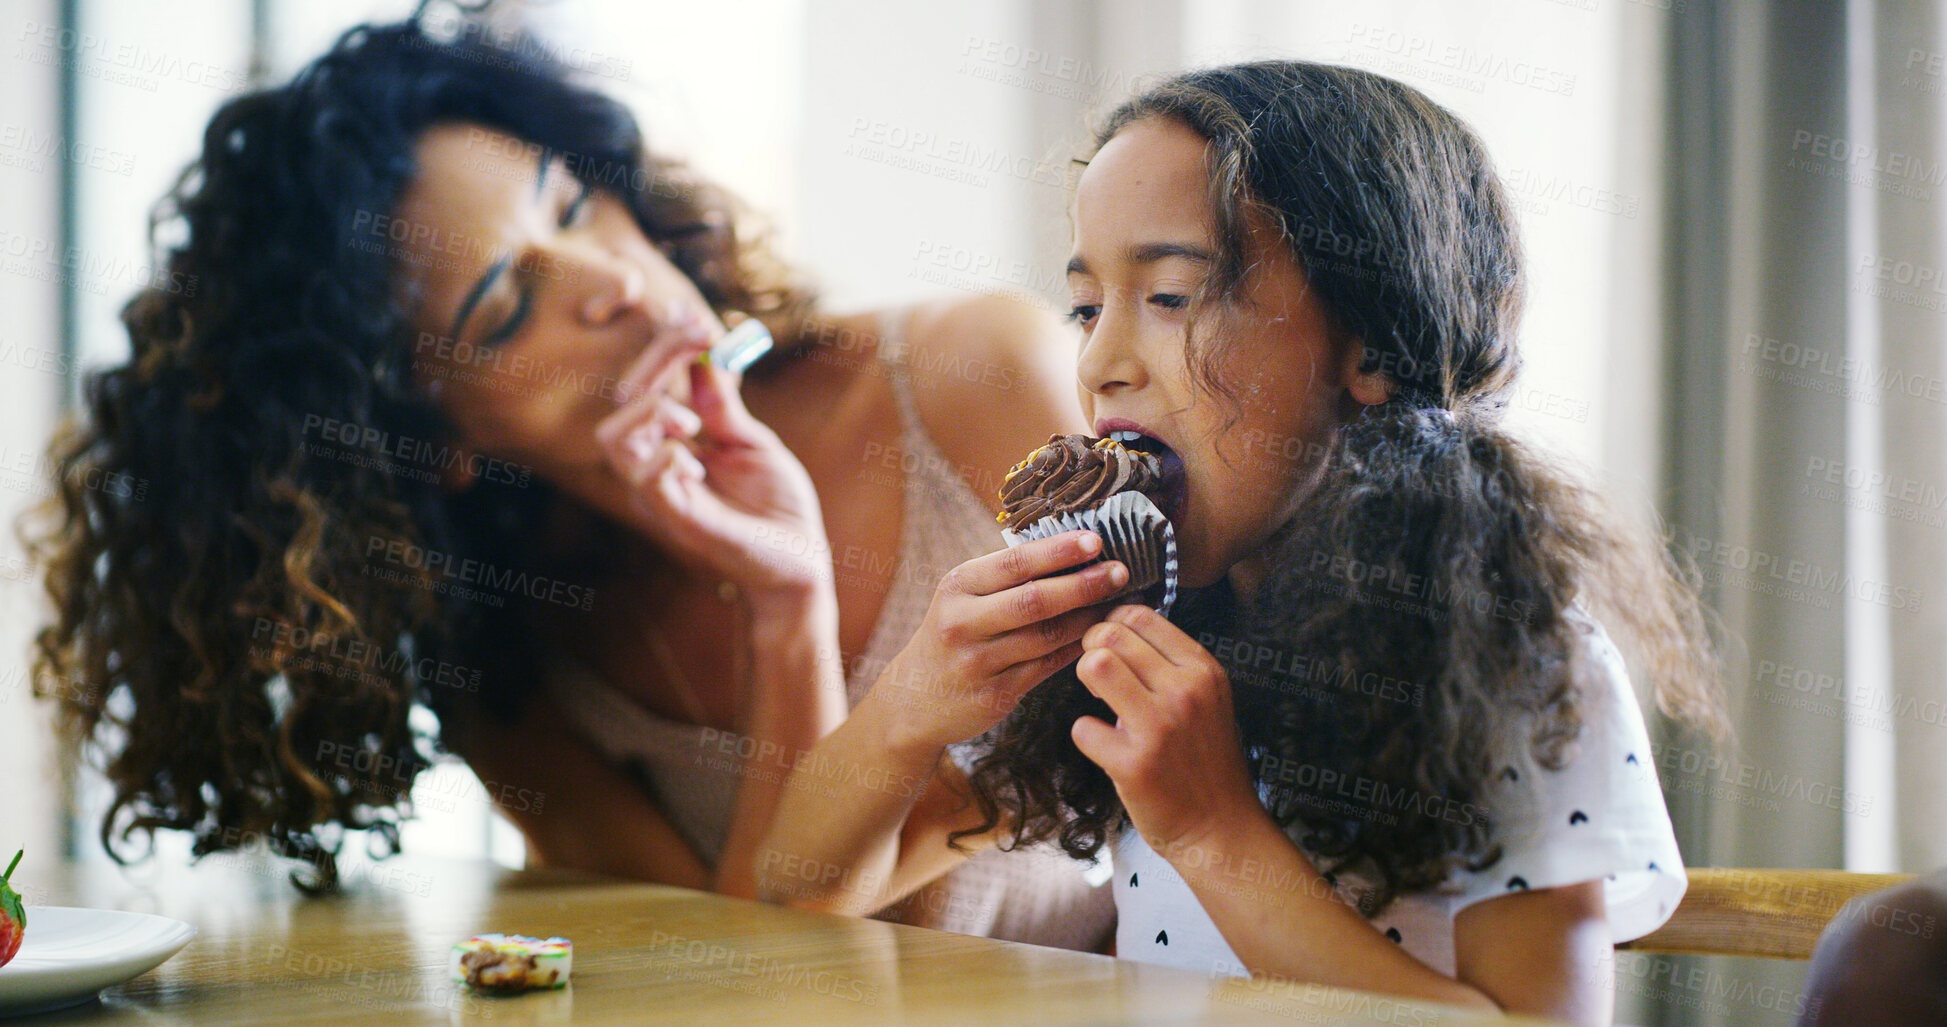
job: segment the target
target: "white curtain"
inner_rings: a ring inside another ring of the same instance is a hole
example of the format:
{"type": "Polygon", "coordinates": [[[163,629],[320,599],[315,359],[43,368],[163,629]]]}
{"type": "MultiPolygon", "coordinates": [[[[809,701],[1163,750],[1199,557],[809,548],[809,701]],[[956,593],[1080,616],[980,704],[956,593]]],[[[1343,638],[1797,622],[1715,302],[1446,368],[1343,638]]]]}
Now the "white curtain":
{"type": "MultiPolygon", "coordinates": [[[[60,22],[59,5],[51,0],[13,4],[0,19],[0,32],[16,46],[14,58],[0,63],[0,84],[16,134],[0,150],[0,306],[6,320],[0,336],[0,428],[0,525],[9,525],[40,498],[33,477],[45,431],[72,376],[61,343],[60,265],[48,254],[60,252],[59,187],[65,171],[58,108],[60,51],[42,43],[43,33],[60,22]]],[[[9,861],[15,848],[26,848],[29,859],[52,860],[63,848],[65,819],[58,815],[67,788],[51,756],[51,710],[31,698],[28,652],[43,606],[38,584],[12,531],[0,531],[0,782],[0,819],[9,861]]]]}
{"type": "Polygon", "coordinates": [[[1739,697],[1740,764],[1712,771],[1711,786],[1735,801],[1710,804],[1709,851],[1721,863],[1917,871],[1947,862],[1947,685],[1942,676],[1947,598],[1937,586],[1947,562],[1947,363],[1941,322],[1947,250],[1939,195],[1947,176],[1940,136],[1941,19],[1934,3],[1804,2],[1696,7],[1697,32],[1677,40],[1671,125],[1686,160],[1672,167],[1669,330],[1683,433],[1670,448],[1675,517],[1739,646],[1730,667],[1739,697]]]}
{"type": "MultiPolygon", "coordinates": [[[[1660,767],[1693,864],[1919,871],[1947,863],[1947,630],[1947,597],[1938,588],[1947,559],[1947,362],[1941,320],[1947,252],[1940,197],[1947,175],[1940,130],[1943,39],[1939,5],[1931,0],[1798,0],[1769,4],[1693,0],[1674,22],[1669,45],[1669,234],[1661,255],[1667,302],[1662,343],[1669,356],[1665,513],[1701,571],[1725,626],[1739,743],[1724,753],[1671,737],[1660,767]]],[[[1666,1023],[1789,1023],[1801,1001],[1802,965],[1758,961],[1678,960],[1645,995],[1666,1023]]]]}
{"type": "MultiPolygon", "coordinates": [[[[1854,18],[1863,46],[1854,49],[1854,79],[1865,92],[1855,120],[1876,150],[1876,188],[1853,193],[1862,227],[1852,271],[1863,309],[1856,338],[1865,354],[1876,340],[1878,366],[1889,371],[1882,405],[1861,408],[1859,431],[1875,442],[1894,515],[1882,521],[1887,542],[1866,556],[1884,563],[1865,567],[1886,580],[1902,575],[1928,590],[1920,607],[1861,624],[1861,646],[1889,656],[1892,746],[1861,730],[1848,737],[1867,756],[1879,750],[1890,754],[1890,775],[1891,867],[1917,872],[1947,864],[1947,592],[1940,586],[1947,563],[1947,326],[1941,311],[1947,307],[1947,131],[1943,90],[1947,84],[1947,22],[1938,3],[1861,3],[1854,18]]],[[[1866,870],[1884,862],[1881,852],[1865,850],[1857,861],[1866,870]]]]}

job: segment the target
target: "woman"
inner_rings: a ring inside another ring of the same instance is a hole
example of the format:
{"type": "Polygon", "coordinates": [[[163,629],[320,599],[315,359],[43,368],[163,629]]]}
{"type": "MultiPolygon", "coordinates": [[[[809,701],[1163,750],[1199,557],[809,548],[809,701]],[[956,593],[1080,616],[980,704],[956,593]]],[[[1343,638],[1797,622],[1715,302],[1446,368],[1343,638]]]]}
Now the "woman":
{"type": "MultiPolygon", "coordinates": [[[[162,828],[194,831],[199,855],[262,835],[283,854],[328,860],[343,828],[373,828],[389,843],[433,741],[409,716],[418,702],[439,714],[439,742],[464,756],[543,863],[750,895],[755,850],[794,758],[834,725],[911,634],[943,569],[998,544],[987,497],[1012,457],[1076,422],[1058,326],[1021,304],[991,299],[832,319],[745,228],[729,199],[673,162],[644,156],[636,126],[620,104],[572,85],[533,48],[439,41],[406,24],[356,29],[286,86],[236,98],[215,115],[195,163],[161,212],[177,239],[169,265],[196,288],[142,293],[125,310],[133,354],[89,385],[86,422],[61,447],[64,522],[42,542],[59,619],[40,638],[43,674],[93,684],[66,702],[69,738],[98,746],[116,799],[102,826],[104,841],[162,828]],[[742,382],[696,362],[732,312],[763,319],[783,345],[742,382]],[[139,496],[80,488],[97,468],[149,483],[139,496]],[[1012,415],[972,433],[949,430],[999,403],[1012,415]]],[[[1110,914],[1073,862],[1006,859],[907,903],[902,919],[1053,944],[1093,945],[1110,914]]]]}

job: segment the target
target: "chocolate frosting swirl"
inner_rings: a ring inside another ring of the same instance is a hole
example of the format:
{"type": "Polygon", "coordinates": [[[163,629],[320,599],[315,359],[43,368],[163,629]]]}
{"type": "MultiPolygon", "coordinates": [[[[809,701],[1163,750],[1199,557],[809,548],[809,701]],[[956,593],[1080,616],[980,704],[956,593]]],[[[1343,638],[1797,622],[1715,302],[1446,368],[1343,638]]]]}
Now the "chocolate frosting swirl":
{"type": "Polygon", "coordinates": [[[1097,440],[1082,434],[1057,434],[1009,471],[1003,483],[1000,494],[1004,509],[998,520],[1007,530],[1016,530],[1049,516],[1091,509],[1117,493],[1130,490],[1147,492],[1161,482],[1160,460],[1153,454],[1130,449],[1109,438],[1097,440]]]}

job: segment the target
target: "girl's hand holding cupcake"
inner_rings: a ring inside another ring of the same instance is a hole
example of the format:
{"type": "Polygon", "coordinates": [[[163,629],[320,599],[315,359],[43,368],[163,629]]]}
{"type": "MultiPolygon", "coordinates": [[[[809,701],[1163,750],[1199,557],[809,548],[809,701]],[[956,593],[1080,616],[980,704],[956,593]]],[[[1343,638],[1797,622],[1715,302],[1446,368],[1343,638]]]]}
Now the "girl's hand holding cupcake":
{"type": "Polygon", "coordinates": [[[1061,573],[1102,554],[1102,539],[1090,531],[1072,531],[991,553],[959,565],[943,578],[919,630],[873,689],[877,701],[895,703],[901,712],[894,725],[893,745],[911,751],[930,751],[980,735],[1007,715],[1026,692],[1081,655],[1083,633],[1105,615],[1101,605],[1128,584],[1128,569],[1118,561],[1103,561],[1073,573],[1061,573]]]}
{"type": "Polygon", "coordinates": [[[1114,726],[1096,717],[1082,717],[1073,724],[1072,735],[1079,750],[1107,773],[1136,829],[1165,859],[1201,843],[1217,830],[1236,827],[1250,817],[1268,818],[1258,800],[1238,736],[1227,673],[1203,646],[1152,608],[1126,604],[1084,633],[1077,675],[1090,692],[1108,704],[1117,716],[1114,726]]]}
{"type": "Polygon", "coordinates": [[[963,860],[966,852],[944,844],[945,834],[969,823],[964,777],[943,754],[949,745],[982,735],[1014,710],[1023,695],[1082,654],[1081,636],[1105,615],[1108,599],[1125,590],[1130,572],[1120,561],[1099,561],[1104,541],[1091,531],[1069,531],[976,558],[956,566],[942,579],[920,627],[839,729],[826,737],[790,778],[777,820],[759,853],[760,896],[818,909],[855,914],[869,913],[963,860]],[[786,858],[808,865],[847,867],[850,873],[813,882],[774,872],[786,858]],[[848,766],[846,778],[899,783],[898,787],[833,789],[826,766],[848,766]],[[906,837],[907,816],[918,807],[924,842],[906,837]]]}

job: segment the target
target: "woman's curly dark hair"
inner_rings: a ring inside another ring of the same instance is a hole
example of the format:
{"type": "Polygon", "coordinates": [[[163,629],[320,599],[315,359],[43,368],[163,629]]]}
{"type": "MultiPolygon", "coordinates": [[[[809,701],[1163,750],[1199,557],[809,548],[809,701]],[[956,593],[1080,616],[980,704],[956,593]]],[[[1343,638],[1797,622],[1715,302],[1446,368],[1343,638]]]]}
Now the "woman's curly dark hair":
{"type": "Polygon", "coordinates": [[[162,828],[193,831],[197,855],[264,842],[275,852],[309,861],[329,886],[343,829],[371,829],[375,849],[395,849],[412,782],[436,744],[408,721],[416,703],[442,711],[464,695],[502,718],[519,709],[534,679],[517,594],[494,603],[445,592],[438,572],[403,567],[404,581],[368,573],[383,547],[416,547],[504,570],[562,573],[563,567],[534,567],[535,523],[559,498],[546,483],[508,475],[455,493],[385,439],[454,437],[415,375],[402,257],[366,247],[372,217],[392,211],[415,174],[414,144],[432,125],[472,123],[566,155],[577,177],[624,200],[644,229],[719,311],[737,309],[767,320],[780,340],[797,337],[812,295],[770,251],[731,198],[672,161],[651,157],[624,106],[575,82],[538,47],[467,32],[442,40],[410,22],[354,28],[289,83],[228,101],[209,123],[200,154],[155,213],[154,237],[168,242],[166,283],[139,293],[123,311],[132,354],[86,383],[83,417],[54,442],[60,492],[33,540],[57,618],[38,635],[38,690],[60,698],[65,743],[100,762],[115,795],[100,829],[107,848],[162,828]],[[362,443],[340,435],[321,453],[317,424],[357,425],[362,443]]]}
{"type": "MultiPolygon", "coordinates": [[[[1335,332],[1364,346],[1364,368],[1389,377],[1395,396],[1338,428],[1310,461],[1292,516],[1272,539],[1272,571],[1244,603],[1223,583],[1187,595],[1172,619],[1225,665],[1245,751],[1270,813],[1323,860],[1325,873],[1354,870],[1369,884],[1360,905],[1371,916],[1400,894],[1436,887],[1459,868],[1482,869],[1500,856],[1495,826],[1508,822],[1494,786],[1511,766],[1563,767],[1579,734],[1590,617],[1616,632],[1635,654],[1664,711],[1721,735],[1725,723],[1705,615],[1672,554],[1647,532],[1610,514],[1595,495],[1498,425],[1519,364],[1513,337],[1523,294],[1516,224],[1481,142],[1455,117],[1412,88],[1363,70],[1277,60],[1185,73],[1121,105],[1097,135],[1097,147],[1140,118],[1173,118],[1204,135],[1220,254],[1192,309],[1222,308],[1248,279],[1247,224],[1257,217],[1279,229],[1335,332]],[[1345,803],[1340,780],[1381,801],[1345,803]]],[[[1069,730],[1079,716],[1114,717],[1068,668],[1035,690],[998,728],[970,783],[985,825],[959,837],[1008,825],[1008,846],[1054,840],[1076,858],[1092,856],[1128,823],[1110,778],[1076,749],[1069,730]]],[[[1230,395],[1214,374],[1222,334],[1208,352],[1189,355],[1213,397],[1230,395]]]]}

